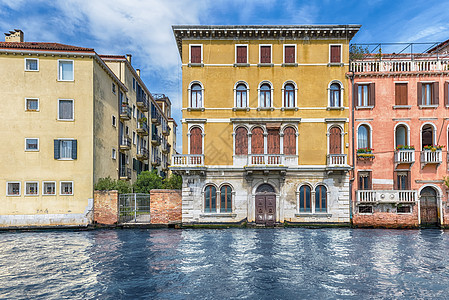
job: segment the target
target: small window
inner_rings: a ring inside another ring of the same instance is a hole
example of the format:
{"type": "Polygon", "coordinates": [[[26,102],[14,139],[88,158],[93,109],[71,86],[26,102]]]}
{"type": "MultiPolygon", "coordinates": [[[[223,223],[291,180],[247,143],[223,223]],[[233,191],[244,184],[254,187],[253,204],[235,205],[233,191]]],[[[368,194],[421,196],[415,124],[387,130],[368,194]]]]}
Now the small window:
{"type": "Polygon", "coordinates": [[[371,206],[359,206],[359,213],[362,214],[372,214],[373,212],[373,207],[371,206]]]}
{"type": "Polygon", "coordinates": [[[114,148],[112,148],[112,159],[116,160],[114,159],[116,159],[116,149],[114,148]]]}
{"type": "Polygon", "coordinates": [[[296,57],[295,53],[296,51],[296,47],[293,45],[285,45],[284,48],[284,63],[288,64],[295,63],[296,61],[296,57]]]}
{"type": "Polygon", "coordinates": [[[220,212],[224,213],[228,212],[232,212],[232,191],[230,186],[226,185],[225,185],[221,187],[220,192],[221,201],[220,204],[220,212]]]}
{"type": "Polygon", "coordinates": [[[190,62],[193,63],[198,63],[198,64],[202,63],[202,51],[201,46],[193,46],[193,44],[190,48],[190,62]]]}
{"type": "Polygon", "coordinates": [[[20,182],[8,182],[7,185],[7,196],[20,196],[21,184],[20,182]]]}
{"type": "Polygon", "coordinates": [[[211,185],[205,187],[205,202],[204,211],[207,212],[216,212],[217,203],[216,198],[216,190],[215,186],[211,185]]]}
{"type": "Polygon", "coordinates": [[[73,195],[73,182],[69,182],[61,181],[60,184],[60,195],[73,195]]]}
{"type": "Polygon", "coordinates": [[[116,118],[113,114],[112,116],[112,126],[115,127],[116,127],[116,118]]]}
{"type": "Polygon", "coordinates": [[[136,89],[136,80],[133,76],[132,84],[134,92],[136,89]]]}
{"type": "Polygon", "coordinates": [[[331,45],[330,48],[330,63],[341,63],[341,45],[331,45]]]}
{"type": "Polygon", "coordinates": [[[26,101],[26,111],[38,111],[39,109],[39,99],[35,98],[27,98],[26,101]]]}
{"type": "Polygon", "coordinates": [[[315,192],[315,212],[319,213],[326,212],[327,210],[327,190],[325,186],[320,185],[316,187],[315,192]]]}
{"type": "Polygon", "coordinates": [[[411,206],[409,205],[401,205],[397,207],[397,212],[398,214],[405,213],[411,213],[411,206]]]}
{"type": "Polygon", "coordinates": [[[289,83],[284,86],[284,107],[287,108],[294,108],[295,106],[295,88],[293,84],[289,83]]]}
{"type": "Polygon", "coordinates": [[[247,46],[245,45],[239,45],[237,46],[236,47],[236,56],[237,54],[236,63],[239,64],[246,64],[248,63],[247,56],[247,46]]]}
{"type": "Polygon", "coordinates": [[[370,190],[372,189],[371,184],[371,172],[367,171],[360,171],[362,172],[358,172],[358,186],[359,190],[370,190]]]}
{"type": "Polygon", "coordinates": [[[38,195],[38,182],[25,182],[25,195],[28,196],[33,196],[38,195]]]}
{"type": "Polygon", "coordinates": [[[356,84],[357,96],[357,106],[360,107],[370,107],[375,105],[375,86],[374,82],[369,84],[356,84]]]}
{"type": "Polygon", "coordinates": [[[57,159],[77,159],[77,140],[54,140],[54,158],[57,159]]]}
{"type": "Polygon", "coordinates": [[[311,190],[309,186],[305,185],[304,185],[300,187],[299,211],[302,212],[311,212],[311,190]]]}
{"type": "Polygon", "coordinates": [[[39,151],[39,139],[37,138],[26,138],[25,141],[25,150],[28,151],[39,151]]]}
{"type": "Polygon", "coordinates": [[[269,84],[265,83],[264,85],[263,83],[259,90],[259,107],[266,108],[272,107],[271,106],[271,88],[269,84]]]}
{"type": "Polygon", "coordinates": [[[25,61],[25,71],[39,71],[39,59],[35,58],[26,58],[25,61]]]}
{"type": "Polygon", "coordinates": [[[341,99],[341,88],[340,84],[336,83],[332,83],[330,86],[329,92],[330,102],[329,100],[330,107],[340,107],[342,106],[341,99]]]}
{"type": "Polygon", "coordinates": [[[408,84],[406,83],[395,83],[395,105],[399,105],[397,106],[403,105],[407,105],[408,103],[408,89],[407,91],[408,84]]]}
{"type": "Polygon", "coordinates": [[[239,108],[244,108],[248,107],[247,100],[247,95],[248,91],[246,85],[242,83],[240,84],[238,84],[236,88],[236,107],[239,108]]]}
{"type": "Polygon", "coordinates": [[[58,102],[58,120],[73,121],[74,119],[74,100],[66,99],[60,99],[58,102]]]}
{"type": "Polygon", "coordinates": [[[439,103],[439,83],[437,82],[427,83],[423,83],[419,82],[418,85],[418,105],[425,106],[434,105],[438,105],[439,103]]]}
{"type": "Polygon", "coordinates": [[[260,46],[260,63],[263,64],[270,64],[271,62],[271,45],[263,45],[265,46],[260,46]]]}
{"type": "Polygon", "coordinates": [[[56,182],[52,181],[53,182],[43,182],[43,195],[56,195],[56,182]]]}
{"type": "Polygon", "coordinates": [[[134,145],[136,145],[136,132],[133,131],[132,140],[134,145]]]}
{"type": "Polygon", "coordinates": [[[125,133],[128,137],[129,135],[129,128],[127,125],[125,128],[125,133]]]}
{"type": "Polygon", "coordinates": [[[70,60],[59,60],[58,63],[59,63],[58,70],[58,80],[61,81],[73,81],[74,79],[74,65],[73,67],[74,62],[70,60]]]}
{"type": "Polygon", "coordinates": [[[191,103],[190,107],[193,108],[201,108],[203,107],[202,96],[202,89],[200,85],[198,84],[193,84],[191,87],[191,103]]]}
{"type": "Polygon", "coordinates": [[[112,84],[112,91],[115,95],[116,93],[116,86],[113,82],[112,84]]]}

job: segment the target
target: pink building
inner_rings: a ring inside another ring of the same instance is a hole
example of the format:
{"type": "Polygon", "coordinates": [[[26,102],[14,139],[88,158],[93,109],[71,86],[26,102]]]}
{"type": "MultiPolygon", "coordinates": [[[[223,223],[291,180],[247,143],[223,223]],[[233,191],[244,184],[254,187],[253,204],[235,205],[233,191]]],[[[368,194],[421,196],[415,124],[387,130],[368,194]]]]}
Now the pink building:
{"type": "Polygon", "coordinates": [[[354,179],[352,187],[353,211],[353,225],[360,227],[396,227],[449,226],[449,205],[444,177],[448,176],[448,154],[449,105],[448,94],[449,70],[449,58],[447,54],[442,58],[439,53],[432,52],[418,55],[404,55],[390,54],[366,55],[361,59],[356,59],[351,62],[349,77],[353,79],[354,103],[353,116],[353,151],[354,179]]]}

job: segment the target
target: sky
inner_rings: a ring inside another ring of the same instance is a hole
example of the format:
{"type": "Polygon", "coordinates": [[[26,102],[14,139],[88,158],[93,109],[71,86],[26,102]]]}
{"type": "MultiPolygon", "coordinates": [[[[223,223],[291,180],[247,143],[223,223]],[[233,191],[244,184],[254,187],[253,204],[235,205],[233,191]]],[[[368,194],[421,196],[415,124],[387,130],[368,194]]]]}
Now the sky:
{"type": "MultiPolygon", "coordinates": [[[[133,67],[141,69],[141,76],[151,93],[165,93],[173,103],[172,114],[179,126],[181,114],[181,64],[171,25],[283,25],[324,24],[361,24],[362,28],[353,39],[352,43],[421,42],[437,42],[449,39],[449,0],[426,0],[424,6],[423,1],[389,0],[355,0],[351,1],[335,0],[303,1],[293,0],[170,0],[0,0],[0,28],[4,33],[16,28],[24,31],[25,41],[46,42],[54,42],[92,48],[99,54],[114,54],[123,55],[129,53],[133,55],[132,61],[133,67]]],[[[178,127],[177,151],[181,152],[180,126],[178,127]]]]}

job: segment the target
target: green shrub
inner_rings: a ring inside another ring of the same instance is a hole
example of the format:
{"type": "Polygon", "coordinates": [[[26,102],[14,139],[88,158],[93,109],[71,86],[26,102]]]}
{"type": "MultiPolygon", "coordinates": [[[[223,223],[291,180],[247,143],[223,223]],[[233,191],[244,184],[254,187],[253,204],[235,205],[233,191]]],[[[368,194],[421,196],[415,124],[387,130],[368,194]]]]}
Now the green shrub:
{"type": "Polygon", "coordinates": [[[105,178],[100,178],[94,186],[95,191],[96,190],[102,190],[107,191],[114,190],[118,190],[119,194],[123,194],[130,193],[132,192],[132,188],[130,184],[128,182],[120,180],[116,180],[112,179],[109,176],[105,178]]]}

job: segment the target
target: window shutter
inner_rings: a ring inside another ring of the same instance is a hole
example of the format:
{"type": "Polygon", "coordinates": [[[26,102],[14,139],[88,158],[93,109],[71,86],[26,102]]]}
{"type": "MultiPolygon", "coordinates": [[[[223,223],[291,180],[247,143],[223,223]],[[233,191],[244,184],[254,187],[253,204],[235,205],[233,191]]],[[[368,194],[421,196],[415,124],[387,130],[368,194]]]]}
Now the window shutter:
{"type": "Polygon", "coordinates": [[[73,140],[72,143],[72,159],[77,159],[77,140],[73,140]]]}
{"type": "Polygon", "coordinates": [[[410,172],[407,172],[407,185],[406,189],[409,190],[411,189],[411,177],[410,172]]]}
{"type": "Polygon", "coordinates": [[[254,154],[264,154],[264,138],[262,129],[259,127],[257,127],[252,130],[251,145],[251,153],[254,154]]]}
{"type": "Polygon", "coordinates": [[[201,63],[201,46],[191,46],[191,63],[201,63]]]}
{"type": "Polygon", "coordinates": [[[283,143],[284,154],[289,155],[296,155],[296,133],[294,129],[290,127],[289,127],[284,130],[283,143]]]}
{"type": "Polygon", "coordinates": [[[60,157],[60,141],[55,139],[54,142],[54,159],[59,159],[60,157]]]}
{"type": "Polygon", "coordinates": [[[438,105],[439,105],[439,82],[436,82],[432,84],[433,90],[433,104],[438,105]]]}
{"type": "Polygon", "coordinates": [[[331,46],[331,63],[340,63],[341,61],[340,52],[341,46],[339,45],[335,45],[331,46]]]}
{"type": "Polygon", "coordinates": [[[445,82],[444,85],[444,103],[447,107],[449,105],[449,101],[448,96],[449,98],[448,92],[448,88],[449,82],[445,82]]]}
{"type": "Polygon", "coordinates": [[[371,190],[372,190],[372,178],[371,174],[372,176],[371,172],[368,172],[368,189],[371,190]]]}
{"type": "Polygon", "coordinates": [[[394,171],[393,174],[394,174],[393,179],[394,177],[394,188],[395,190],[399,190],[399,180],[400,182],[399,178],[398,173],[394,171]]]}
{"type": "Polygon", "coordinates": [[[245,46],[237,46],[237,63],[247,63],[247,47],[245,46]]]}
{"type": "Polygon", "coordinates": [[[268,129],[267,146],[268,154],[279,154],[280,152],[280,140],[279,129],[268,129]]]}
{"type": "Polygon", "coordinates": [[[295,63],[295,47],[293,46],[285,46],[285,63],[295,63]]]}
{"type": "Polygon", "coordinates": [[[375,83],[371,83],[370,85],[369,83],[369,104],[367,105],[371,106],[375,106],[375,83]]]}
{"type": "Polygon", "coordinates": [[[359,102],[358,101],[358,85],[356,82],[354,85],[354,93],[355,93],[354,97],[355,105],[353,105],[357,107],[359,102]]]}
{"type": "Polygon", "coordinates": [[[271,63],[271,46],[261,46],[260,51],[261,49],[261,63],[271,63]]]}
{"type": "Polygon", "coordinates": [[[133,158],[133,170],[136,171],[137,169],[136,164],[136,160],[137,159],[133,158]]]}
{"type": "Polygon", "coordinates": [[[417,104],[418,106],[422,104],[422,84],[423,83],[419,82],[417,84],[417,104]]]}

